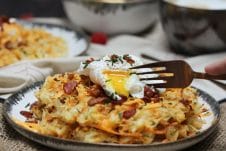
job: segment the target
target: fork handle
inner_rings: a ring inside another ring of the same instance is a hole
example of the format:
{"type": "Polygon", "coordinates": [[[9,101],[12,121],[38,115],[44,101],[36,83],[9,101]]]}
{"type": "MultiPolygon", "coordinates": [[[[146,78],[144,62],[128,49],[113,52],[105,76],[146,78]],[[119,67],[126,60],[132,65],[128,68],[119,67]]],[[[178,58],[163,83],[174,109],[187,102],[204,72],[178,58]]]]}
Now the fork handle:
{"type": "Polygon", "coordinates": [[[216,75],[211,75],[206,73],[194,72],[193,73],[193,78],[201,79],[205,79],[214,80],[212,79],[217,80],[226,80],[226,74],[216,75]]]}

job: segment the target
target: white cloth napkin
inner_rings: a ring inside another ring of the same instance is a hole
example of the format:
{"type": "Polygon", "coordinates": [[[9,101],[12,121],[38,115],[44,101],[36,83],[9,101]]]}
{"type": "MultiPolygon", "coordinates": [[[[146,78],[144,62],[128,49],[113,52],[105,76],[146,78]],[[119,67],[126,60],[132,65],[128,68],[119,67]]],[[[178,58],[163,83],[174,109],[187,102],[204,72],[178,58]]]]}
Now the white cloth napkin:
{"type": "MultiPolygon", "coordinates": [[[[128,35],[122,35],[116,36],[111,38],[106,45],[91,44],[91,46],[87,53],[90,56],[103,56],[107,54],[132,54],[140,56],[141,53],[145,53],[159,60],[185,59],[189,62],[196,71],[203,71],[205,65],[209,63],[217,60],[226,56],[226,52],[208,55],[189,58],[185,56],[176,54],[168,49],[167,41],[160,25],[159,25],[154,28],[154,31],[142,36],[128,35]]],[[[0,94],[5,93],[11,93],[15,92],[28,85],[36,81],[44,80],[46,76],[54,74],[59,73],[70,71],[75,71],[81,61],[86,59],[88,57],[74,57],[76,58],[56,59],[45,59],[33,61],[26,61],[22,62],[9,66],[0,69],[0,94]]],[[[220,99],[226,98],[226,91],[209,81],[203,80],[194,80],[193,85],[207,92],[211,95],[217,100],[222,100],[220,99]]],[[[144,60],[149,62],[152,60],[144,60]]]]}
{"type": "Polygon", "coordinates": [[[145,53],[159,60],[164,60],[181,59],[185,58],[185,56],[177,54],[169,50],[167,41],[162,30],[162,28],[159,23],[149,34],[143,36],[127,35],[126,34],[118,36],[112,38],[108,41],[107,45],[104,45],[92,44],[90,49],[87,54],[91,56],[96,55],[102,55],[115,53],[116,54],[132,54],[140,56],[141,53],[145,53]]]}

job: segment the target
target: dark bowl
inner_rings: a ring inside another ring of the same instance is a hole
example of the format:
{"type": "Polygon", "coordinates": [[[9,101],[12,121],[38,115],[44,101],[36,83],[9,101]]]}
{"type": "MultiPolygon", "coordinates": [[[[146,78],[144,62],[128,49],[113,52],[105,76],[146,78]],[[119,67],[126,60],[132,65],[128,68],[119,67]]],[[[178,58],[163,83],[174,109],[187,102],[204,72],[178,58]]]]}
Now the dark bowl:
{"type": "Polygon", "coordinates": [[[211,53],[221,51],[226,51],[226,10],[221,9],[195,8],[181,6],[164,0],[159,1],[160,12],[160,16],[163,28],[170,44],[171,48],[177,52],[181,53],[185,53],[191,55],[196,55],[206,53],[211,53]]]}

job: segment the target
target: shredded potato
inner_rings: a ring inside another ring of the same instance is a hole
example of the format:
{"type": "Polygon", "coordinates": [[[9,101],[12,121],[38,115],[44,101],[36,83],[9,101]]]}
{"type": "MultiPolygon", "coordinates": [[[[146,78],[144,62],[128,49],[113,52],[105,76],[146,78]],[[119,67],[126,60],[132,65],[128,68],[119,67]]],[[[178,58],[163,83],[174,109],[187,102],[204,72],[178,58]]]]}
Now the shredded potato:
{"type": "Polygon", "coordinates": [[[0,67],[8,65],[17,62],[21,60],[27,60],[43,58],[53,58],[66,56],[68,50],[66,42],[61,38],[60,37],[56,37],[51,34],[40,28],[33,28],[29,29],[22,26],[17,23],[3,23],[1,27],[0,34],[0,67]]]}
{"type": "Polygon", "coordinates": [[[107,143],[130,144],[145,144],[157,142],[169,142],[195,135],[202,127],[204,123],[200,117],[205,110],[197,100],[198,93],[194,88],[176,89],[167,89],[159,94],[158,102],[146,102],[142,99],[138,99],[129,97],[127,100],[119,104],[114,104],[112,100],[104,102],[99,102],[94,105],[89,105],[89,101],[96,98],[89,93],[91,87],[96,85],[90,81],[88,77],[81,76],[76,73],[67,73],[48,77],[40,90],[36,94],[38,100],[31,108],[32,113],[35,115],[41,130],[39,132],[43,134],[64,138],[95,143],[107,143]]]}

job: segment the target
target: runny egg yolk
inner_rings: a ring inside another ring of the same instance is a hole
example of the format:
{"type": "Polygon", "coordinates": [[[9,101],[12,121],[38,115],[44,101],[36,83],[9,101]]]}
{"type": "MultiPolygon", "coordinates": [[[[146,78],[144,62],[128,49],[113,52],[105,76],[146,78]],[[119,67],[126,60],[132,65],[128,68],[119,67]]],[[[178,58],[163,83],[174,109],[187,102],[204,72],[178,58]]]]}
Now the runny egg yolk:
{"type": "Polygon", "coordinates": [[[124,96],[128,97],[129,96],[129,92],[127,88],[126,89],[127,82],[131,74],[129,71],[113,70],[104,70],[103,73],[106,77],[107,78],[106,83],[106,85],[112,87],[118,95],[124,96]]]}

